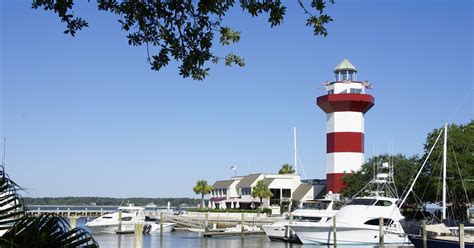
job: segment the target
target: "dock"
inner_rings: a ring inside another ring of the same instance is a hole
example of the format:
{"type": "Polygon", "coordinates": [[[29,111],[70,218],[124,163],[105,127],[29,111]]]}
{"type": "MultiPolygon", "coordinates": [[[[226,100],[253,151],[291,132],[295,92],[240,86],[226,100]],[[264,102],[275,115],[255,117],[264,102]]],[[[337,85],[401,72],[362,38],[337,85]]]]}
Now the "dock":
{"type": "MultiPolygon", "coordinates": [[[[209,232],[204,232],[199,234],[203,237],[223,237],[240,236],[242,235],[242,233],[238,231],[227,232],[221,231],[207,231],[209,232]]],[[[263,235],[266,233],[262,230],[258,230],[260,231],[246,231],[243,233],[244,236],[263,235]]]]}

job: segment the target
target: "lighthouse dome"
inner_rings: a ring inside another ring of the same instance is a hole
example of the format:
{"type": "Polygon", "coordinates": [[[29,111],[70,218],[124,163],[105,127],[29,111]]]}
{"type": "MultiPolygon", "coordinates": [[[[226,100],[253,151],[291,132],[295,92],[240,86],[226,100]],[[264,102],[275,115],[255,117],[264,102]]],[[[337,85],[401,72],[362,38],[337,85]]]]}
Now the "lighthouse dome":
{"type": "Polygon", "coordinates": [[[356,79],[357,68],[348,60],[347,59],[343,59],[337,66],[334,70],[336,81],[355,81],[356,79]]]}

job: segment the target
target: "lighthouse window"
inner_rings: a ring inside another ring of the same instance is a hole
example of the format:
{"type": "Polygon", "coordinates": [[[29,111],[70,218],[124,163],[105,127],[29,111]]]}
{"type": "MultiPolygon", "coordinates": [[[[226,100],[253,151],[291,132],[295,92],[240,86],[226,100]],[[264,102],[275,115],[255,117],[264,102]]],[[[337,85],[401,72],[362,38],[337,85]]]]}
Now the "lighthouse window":
{"type": "Polygon", "coordinates": [[[361,94],[362,93],[362,89],[351,88],[350,91],[350,93],[361,94]]]}
{"type": "Polygon", "coordinates": [[[328,94],[334,94],[334,90],[330,90],[329,89],[328,94]]]}

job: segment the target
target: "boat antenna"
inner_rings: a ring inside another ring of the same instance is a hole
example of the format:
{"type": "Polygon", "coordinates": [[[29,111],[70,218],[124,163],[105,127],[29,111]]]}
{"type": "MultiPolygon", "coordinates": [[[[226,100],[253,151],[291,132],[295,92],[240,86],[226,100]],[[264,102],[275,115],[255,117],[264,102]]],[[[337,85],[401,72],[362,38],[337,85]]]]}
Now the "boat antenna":
{"type": "Polygon", "coordinates": [[[297,162],[297,157],[298,159],[297,152],[296,135],[296,127],[293,127],[293,136],[294,140],[293,138],[294,144],[294,157],[295,173],[293,174],[298,174],[297,169],[298,169],[297,162]]]}
{"type": "Polygon", "coordinates": [[[2,163],[1,165],[2,169],[2,175],[4,178],[5,174],[5,169],[6,153],[6,139],[4,136],[3,141],[3,148],[2,163]]]}
{"type": "Polygon", "coordinates": [[[447,138],[448,126],[447,121],[444,125],[444,134],[443,153],[443,176],[442,201],[443,206],[442,210],[442,218],[443,220],[446,219],[446,177],[447,157],[447,138]]]}

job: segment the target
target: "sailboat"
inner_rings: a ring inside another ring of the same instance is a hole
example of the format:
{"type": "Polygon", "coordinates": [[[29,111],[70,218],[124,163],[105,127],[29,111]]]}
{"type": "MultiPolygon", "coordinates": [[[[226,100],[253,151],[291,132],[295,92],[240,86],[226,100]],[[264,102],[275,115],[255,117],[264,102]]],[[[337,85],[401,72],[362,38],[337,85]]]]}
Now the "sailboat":
{"type": "MultiPolygon", "coordinates": [[[[427,235],[426,240],[423,239],[422,228],[421,224],[414,222],[403,223],[404,228],[407,233],[409,239],[416,248],[422,248],[426,247],[433,248],[458,248],[462,246],[459,236],[457,235],[443,223],[426,225],[426,231],[427,235]]],[[[448,127],[446,122],[444,128],[443,160],[443,165],[442,178],[443,182],[442,191],[442,219],[446,221],[446,213],[447,207],[446,200],[447,196],[446,191],[447,187],[446,183],[447,159],[447,139],[448,127]]],[[[410,188],[400,204],[400,206],[405,202],[409,194],[413,191],[413,187],[427,160],[441,135],[441,131],[423,164],[416,176],[410,188]]],[[[463,242],[465,248],[474,248],[474,239],[470,236],[465,236],[463,242]]]]}

